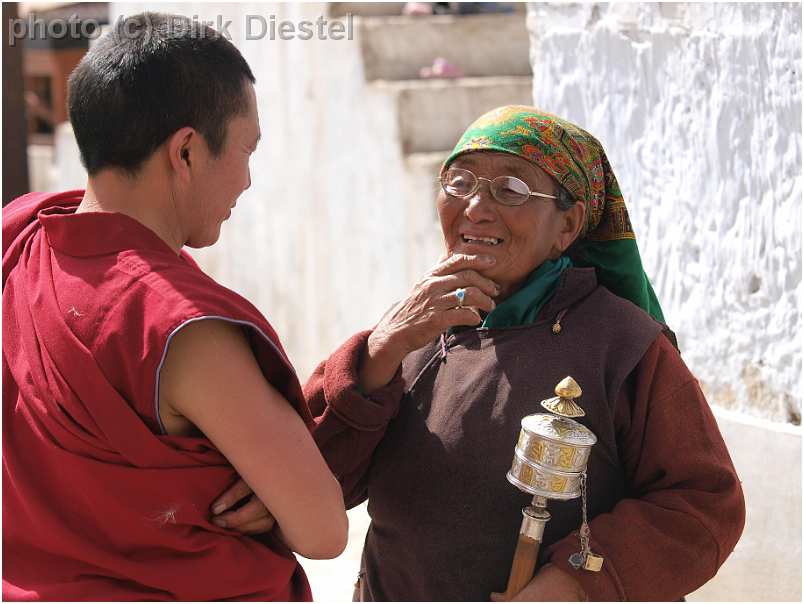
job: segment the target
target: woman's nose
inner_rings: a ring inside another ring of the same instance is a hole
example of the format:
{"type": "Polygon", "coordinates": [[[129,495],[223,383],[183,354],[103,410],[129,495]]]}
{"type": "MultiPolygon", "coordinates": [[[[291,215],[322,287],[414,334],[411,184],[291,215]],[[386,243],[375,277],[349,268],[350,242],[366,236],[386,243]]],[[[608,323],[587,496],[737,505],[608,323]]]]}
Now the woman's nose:
{"type": "Polygon", "coordinates": [[[480,185],[474,193],[468,198],[466,207],[464,211],[467,218],[473,222],[478,222],[490,220],[494,220],[495,216],[494,207],[496,203],[489,189],[489,183],[481,180],[480,185]]]}

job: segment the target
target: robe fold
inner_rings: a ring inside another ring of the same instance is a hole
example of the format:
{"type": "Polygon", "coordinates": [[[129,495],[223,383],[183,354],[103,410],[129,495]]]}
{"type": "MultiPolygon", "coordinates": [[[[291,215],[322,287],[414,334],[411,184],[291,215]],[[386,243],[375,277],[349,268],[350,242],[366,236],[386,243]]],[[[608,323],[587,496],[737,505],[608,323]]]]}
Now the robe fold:
{"type": "Polygon", "coordinates": [[[3,208],[3,598],[11,600],[212,600],[311,600],[311,592],[303,571],[292,553],[270,536],[258,540],[212,525],[209,504],[237,478],[233,468],[211,442],[203,437],[177,437],[164,434],[158,414],[158,376],[171,336],[191,321],[214,318],[242,325],[266,378],[292,403],[308,425],[311,421],[295,374],[273,329],[254,306],[205,275],[185,252],[178,256],[148,228],[128,216],[114,213],[73,213],[84,192],[26,195],[3,208]]]}

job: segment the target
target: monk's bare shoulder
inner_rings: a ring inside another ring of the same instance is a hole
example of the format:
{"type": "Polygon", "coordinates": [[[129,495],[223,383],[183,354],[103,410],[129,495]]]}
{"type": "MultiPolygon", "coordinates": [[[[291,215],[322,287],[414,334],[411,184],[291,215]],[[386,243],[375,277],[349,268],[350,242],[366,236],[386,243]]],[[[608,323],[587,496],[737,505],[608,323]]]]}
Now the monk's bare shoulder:
{"type": "Polygon", "coordinates": [[[231,375],[232,368],[224,365],[254,358],[240,326],[219,320],[206,319],[192,322],[183,327],[174,335],[169,344],[167,354],[159,375],[158,409],[161,422],[168,434],[184,436],[197,436],[201,432],[178,410],[188,403],[187,399],[195,389],[204,387],[200,382],[221,379],[225,375],[231,375]]]}

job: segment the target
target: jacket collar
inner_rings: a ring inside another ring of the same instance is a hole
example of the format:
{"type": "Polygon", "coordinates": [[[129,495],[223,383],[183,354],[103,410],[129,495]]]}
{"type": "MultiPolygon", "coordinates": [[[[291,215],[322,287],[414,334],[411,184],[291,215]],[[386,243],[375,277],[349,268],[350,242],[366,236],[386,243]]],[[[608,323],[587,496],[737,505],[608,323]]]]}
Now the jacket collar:
{"type": "Polygon", "coordinates": [[[587,268],[569,267],[562,275],[556,292],[553,297],[545,306],[540,314],[541,319],[553,319],[558,312],[575,304],[588,296],[597,288],[598,284],[595,268],[587,268]]]}

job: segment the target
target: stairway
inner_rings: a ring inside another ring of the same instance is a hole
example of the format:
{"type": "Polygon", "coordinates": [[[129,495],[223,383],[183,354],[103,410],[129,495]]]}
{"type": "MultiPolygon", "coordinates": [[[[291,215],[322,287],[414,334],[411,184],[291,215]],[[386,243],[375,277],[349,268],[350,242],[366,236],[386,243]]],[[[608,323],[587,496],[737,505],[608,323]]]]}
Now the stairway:
{"type": "Polygon", "coordinates": [[[529,58],[529,42],[523,13],[481,15],[411,17],[403,16],[355,16],[357,36],[360,45],[366,82],[369,86],[396,96],[403,149],[405,154],[429,153],[451,149],[468,124],[486,110],[503,104],[518,103],[530,104],[532,97],[532,82],[529,58]],[[454,79],[419,79],[419,68],[430,65],[435,57],[443,57],[462,70],[465,77],[454,79]]]}
{"type": "Polygon", "coordinates": [[[360,48],[366,85],[372,92],[388,96],[395,108],[406,193],[408,235],[412,237],[408,250],[408,282],[419,277],[441,253],[441,237],[433,201],[438,190],[436,179],[442,163],[468,125],[483,113],[502,104],[532,104],[532,80],[529,56],[529,41],[523,4],[511,14],[400,16],[401,4],[335,3],[329,9],[333,16],[353,15],[357,42],[360,48]],[[419,79],[419,69],[431,65],[435,57],[443,57],[462,70],[464,77],[456,79],[419,79]]]}

